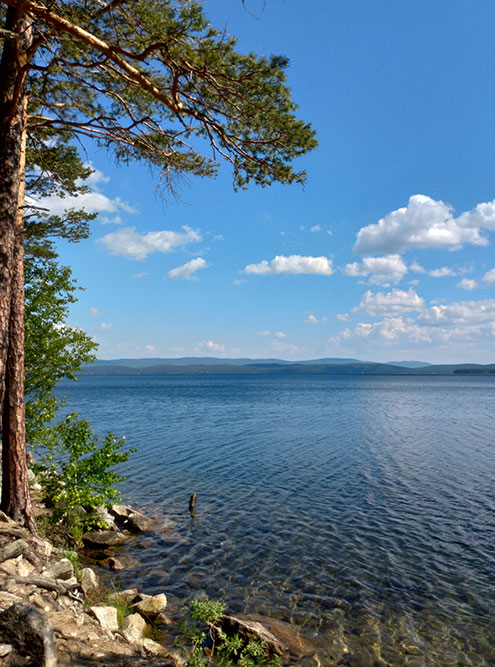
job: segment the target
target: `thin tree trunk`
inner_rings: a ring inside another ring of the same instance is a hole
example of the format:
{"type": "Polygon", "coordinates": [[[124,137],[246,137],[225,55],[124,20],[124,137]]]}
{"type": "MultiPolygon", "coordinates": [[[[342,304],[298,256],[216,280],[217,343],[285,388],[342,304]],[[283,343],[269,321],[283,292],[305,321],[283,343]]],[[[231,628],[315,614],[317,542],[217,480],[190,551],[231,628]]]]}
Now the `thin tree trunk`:
{"type": "Polygon", "coordinates": [[[23,227],[25,155],[27,104],[25,88],[26,66],[26,52],[32,41],[31,19],[19,10],[7,10],[6,28],[17,34],[18,38],[5,43],[0,64],[0,99],[0,163],[3,167],[0,179],[0,259],[2,266],[0,277],[0,391],[2,417],[2,490],[1,509],[14,519],[25,524],[31,531],[36,531],[29,490],[25,435],[24,372],[24,265],[23,227]]]}

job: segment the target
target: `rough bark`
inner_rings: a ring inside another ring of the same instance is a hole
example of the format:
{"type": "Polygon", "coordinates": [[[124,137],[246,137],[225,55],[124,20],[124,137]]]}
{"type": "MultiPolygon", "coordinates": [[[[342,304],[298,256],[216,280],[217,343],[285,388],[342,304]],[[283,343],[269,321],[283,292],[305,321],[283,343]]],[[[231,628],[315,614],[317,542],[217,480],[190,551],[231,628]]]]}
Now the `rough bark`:
{"type": "Polygon", "coordinates": [[[24,183],[27,102],[25,90],[26,54],[32,39],[31,19],[16,10],[8,9],[5,27],[19,36],[5,43],[0,64],[0,120],[0,162],[3,166],[0,182],[0,261],[2,265],[0,277],[0,396],[0,407],[2,418],[2,493],[1,508],[7,515],[24,524],[32,531],[36,530],[29,491],[25,436],[24,399],[24,267],[23,228],[24,183]]]}

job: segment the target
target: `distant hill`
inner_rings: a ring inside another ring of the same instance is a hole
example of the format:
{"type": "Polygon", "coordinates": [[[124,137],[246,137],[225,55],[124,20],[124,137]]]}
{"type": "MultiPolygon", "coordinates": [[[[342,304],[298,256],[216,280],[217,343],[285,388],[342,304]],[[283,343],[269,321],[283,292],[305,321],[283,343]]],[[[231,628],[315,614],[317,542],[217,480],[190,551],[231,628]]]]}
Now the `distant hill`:
{"type": "MultiPolygon", "coordinates": [[[[201,374],[286,375],[322,374],[331,375],[438,375],[465,374],[495,374],[495,364],[484,365],[474,364],[434,365],[422,365],[414,367],[387,363],[377,363],[343,359],[326,359],[298,362],[273,359],[258,360],[248,359],[184,358],[180,359],[125,359],[96,362],[81,369],[82,374],[201,374]]],[[[420,362],[403,362],[420,364],[420,362]]]]}

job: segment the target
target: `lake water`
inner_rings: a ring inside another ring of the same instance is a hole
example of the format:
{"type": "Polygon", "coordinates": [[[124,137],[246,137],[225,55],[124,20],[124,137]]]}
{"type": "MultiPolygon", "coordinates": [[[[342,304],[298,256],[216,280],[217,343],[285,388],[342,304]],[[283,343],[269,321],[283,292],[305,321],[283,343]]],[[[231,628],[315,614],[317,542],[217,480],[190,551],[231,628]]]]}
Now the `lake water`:
{"type": "Polygon", "coordinates": [[[146,592],[165,592],[175,608],[203,594],[226,601],[231,611],[264,614],[297,624],[315,643],[320,664],[370,664],[373,657],[392,665],[495,665],[495,378],[461,376],[427,377],[183,375],[85,375],[76,383],[62,383],[59,393],[67,395],[67,408],[90,418],[97,433],[112,430],[138,449],[126,466],[125,499],[174,524],[172,531],[161,530],[134,540],[124,551],[139,560],[140,567],[121,574],[121,585],[137,585],[146,592]],[[187,512],[191,492],[198,493],[195,517],[187,512]]]}

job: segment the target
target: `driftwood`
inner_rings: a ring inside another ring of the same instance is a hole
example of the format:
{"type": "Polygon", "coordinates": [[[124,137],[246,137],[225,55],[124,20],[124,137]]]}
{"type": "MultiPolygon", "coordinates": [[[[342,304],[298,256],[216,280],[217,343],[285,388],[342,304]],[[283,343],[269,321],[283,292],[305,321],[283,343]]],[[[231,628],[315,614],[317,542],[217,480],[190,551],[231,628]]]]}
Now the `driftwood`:
{"type": "Polygon", "coordinates": [[[79,586],[78,584],[69,584],[58,582],[39,576],[13,576],[13,578],[17,584],[31,585],[53,591],[60,595],[64,595],[71,591],[79,586]]]}
{"type": "Polygon", "coordinates": [[[1,563],[7,560],[16,558],[23,553],[23,552],[29,545],[24,539],[20,539],[15,541],[0,549],[0,563],[1,563]]]}

